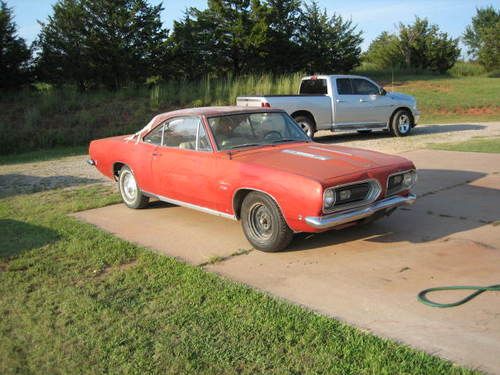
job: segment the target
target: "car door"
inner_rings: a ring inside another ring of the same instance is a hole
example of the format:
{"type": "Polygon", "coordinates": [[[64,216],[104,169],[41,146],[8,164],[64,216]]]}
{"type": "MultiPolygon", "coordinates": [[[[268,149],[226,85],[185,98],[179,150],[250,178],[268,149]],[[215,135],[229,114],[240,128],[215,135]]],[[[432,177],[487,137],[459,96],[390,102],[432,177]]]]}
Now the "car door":
{"type": "Polygon", "coordinates": [[[380,124],[384,125],[387,123],[392,103],[392,101],[388,96],[382,95],[379,87],[367,79],[361,78],[352,78],[351,80],[354,96],[359,99],[359,105],[358,110],[360,115],[364,120],[365,122],[373,125],[380,124]]]}
{"type": "Polygon", "coordinates": [[[214,195],[215,191],[215,179],[214,175],[215,159],[204,125],[200,117],[194,116],[172,118],[161,125],[161,145],[156,148],[152,156],[151,168],[155,186],[153,193],[165,198],[204,207],[213,209],[215,205],[214,195]]]}
{"type": "Polygon", "coordinates": [[[343,127],[348,128],[354,125],[364,124],[368,122],[368,115],[364,110],[364,104],[361,97],[355,94],[353,88],[351,78],[336,78],[336,98],[334,102],[335,109],[334,110],[334,122],[335,126],[341,128],[343,127]]]}

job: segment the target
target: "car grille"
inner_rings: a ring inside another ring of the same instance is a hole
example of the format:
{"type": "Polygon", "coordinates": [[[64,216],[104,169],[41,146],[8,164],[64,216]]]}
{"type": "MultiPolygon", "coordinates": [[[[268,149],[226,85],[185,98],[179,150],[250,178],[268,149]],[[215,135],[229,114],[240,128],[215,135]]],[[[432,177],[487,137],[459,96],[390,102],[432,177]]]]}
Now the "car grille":
{"type": "Polygon", "coordinates": [[[375,201],[380,194],[381,190],[379,183],[375,180],[368,180],[361,182],[339,186],[334,188],[335,194],[335,203],[333,207],[325,211],[328,213],[347,210],[369,204],[375,201]]]}

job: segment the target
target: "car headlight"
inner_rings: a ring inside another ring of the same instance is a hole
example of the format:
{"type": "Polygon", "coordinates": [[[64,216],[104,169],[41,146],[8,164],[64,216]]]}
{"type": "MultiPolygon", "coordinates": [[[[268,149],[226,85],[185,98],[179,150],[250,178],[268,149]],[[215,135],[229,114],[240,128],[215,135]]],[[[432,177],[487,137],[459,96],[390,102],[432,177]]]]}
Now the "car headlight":
{"type": "Polygon", "coordinates": [[[333,189],[328,189],[326,190],[325,191],[323,197],[324,200],[323,205],[325,209],[328,209],[332,207],[335,203],[336,195],[333,189]]]}
{"type": "Polygon", "coordinates": [[[389,176],[387,186],[387,195],[392,195],[402,191],[411,189],[417,181],[417,174],[415,170],[398,173],[389,176]]]}

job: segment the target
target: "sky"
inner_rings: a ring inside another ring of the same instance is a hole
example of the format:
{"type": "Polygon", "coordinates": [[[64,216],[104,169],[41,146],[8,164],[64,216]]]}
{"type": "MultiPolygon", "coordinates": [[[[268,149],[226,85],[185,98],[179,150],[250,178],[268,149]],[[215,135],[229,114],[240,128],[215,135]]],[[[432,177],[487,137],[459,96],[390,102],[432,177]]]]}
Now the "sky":
{"type": "MultiPolygon", "coordinates": [[[[372,40],[383,31],[395,32],[398,22],[412,23],[415,16],[426,17],[433,23],[438,24],[441,30],[446,32],[453,37],[460,37],[474,14],[476,8],[492,5],[496,8],[500,8],[500,0],[396,0],[357,0],[353,1],[337,0],[321,0],[317,2],[331,14],[336,13],[347,19],[351,19],[363,33],[364,41],[361,49],[366,50],[372,40]]],[[[7,0],[8,6],[14,8],[15,21],[18,26],[18,34],[30,43],[35,39],[40,27],[37,20],[45,20],[52,10],[55,0],[7,0]]],[[[202,9],[206,7],[206,0],[147,0],[153,4],[163,3],[162,19],[166,27],[170,29],[174,20],[182,17],[186,8],[193,6],[202,9]]]]}

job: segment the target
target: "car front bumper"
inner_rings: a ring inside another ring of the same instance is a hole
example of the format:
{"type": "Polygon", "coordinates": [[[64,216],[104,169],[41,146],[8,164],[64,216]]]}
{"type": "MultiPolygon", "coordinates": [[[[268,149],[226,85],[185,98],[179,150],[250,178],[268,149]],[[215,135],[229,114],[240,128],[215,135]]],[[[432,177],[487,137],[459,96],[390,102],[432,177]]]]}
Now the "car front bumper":
{"type": "Polygon", "coordinates": [[[407,196],[393,196],[373,203],[367,206],[345,212],[338,213],[321,216],[310,216],[305,218],[306,223],[311,226],[318,229],[328,229],[345,224],[367,218],[380,211],[385,211],[386,213],[395,208],[404,205],[410,205],[414,203],[416,199],[416,195],[411,193],[407,196]]]}

